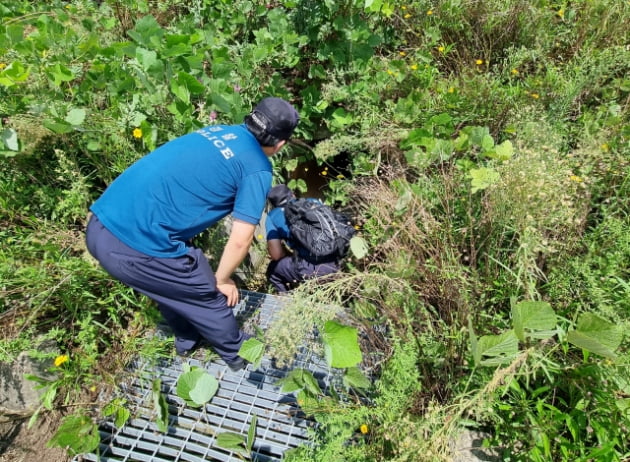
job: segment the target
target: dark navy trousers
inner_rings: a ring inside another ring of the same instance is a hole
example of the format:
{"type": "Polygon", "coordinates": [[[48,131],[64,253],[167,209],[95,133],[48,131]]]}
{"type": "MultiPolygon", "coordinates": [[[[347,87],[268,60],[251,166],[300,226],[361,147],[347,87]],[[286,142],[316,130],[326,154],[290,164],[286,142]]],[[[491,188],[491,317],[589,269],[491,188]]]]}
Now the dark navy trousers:
{"type": "Polygon", "coordinates": [[[341,266],[336,262],[317,263],[312,263],[296,256],[287,256],[278,260],[270,262],[267,268],[267,277],[269,281],[279,293],[286,292],[296,287],[305,280],[324,276],[338,272],[341,266]]]}
{"type": "Polygon", "coordinates": [[[216,289],[216,279],[208,261],[200,249],[189,246],[187,255],[175,258],[160,258],[148,256],[133,249],[124,244],[104,227],[96,215],[92,215],[87,226],[86,235],[87,248],[109,274],[130,287],[147,296],[156,302],[161,313],[175,334],[177,350],[191,349],[202,336],[226,362],[236,361],[240,345],[247,337],[239,328],[232,310],[227,304],[227,298],[216,289]]]}

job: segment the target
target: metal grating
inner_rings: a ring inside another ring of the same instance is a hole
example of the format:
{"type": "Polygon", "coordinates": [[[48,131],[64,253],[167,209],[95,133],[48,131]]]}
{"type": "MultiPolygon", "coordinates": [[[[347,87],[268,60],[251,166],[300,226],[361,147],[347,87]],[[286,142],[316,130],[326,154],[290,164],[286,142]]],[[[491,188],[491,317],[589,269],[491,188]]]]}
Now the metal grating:
{"type": "MultiPolygon", "coordinates": [[[[177,358],[154,365],[138,360],[129,366],[132,377],[129,382],[121,386],[121,393],[136,406],[133,418],[118,430],[110,420],[100,422],[99,429],[102,440],[97,454],[84,454],[76,457],[73,461],[149,461],[153,462],[196,461],[234,461],[243,460],[232,452],[216,446],[214,437],[225,430],[246,435],[253,415],[258,418],[251,460],[262,462],[281,460],[285,451],[308,442],[308,429],[315,424],[301,413],[297,405],[295,395],[283,393],[275,383],[291,370],[277,368],[270,358],[264,358],[260,367],[254,371],[252,364],[240,372],[232,372],[222,360],[208,362],[177,358]],[[187,407],[175,390],[177,379],[182,372],[182,362],[204,368],[219,380],[219,391],[203,409],[187,407]],[[151,381],[156,378],[162,379],[162,391],[169,406],[169,427],[167,433],[159,432],[155,424],[151,403],[151,381]]],[[[241,291],[241,301],[235,308],[235,313],[240,322],[255,317],[257,326],[266,329],[281,305],[283,298],[261,293],[241,291]]],[[[335,380],[323,359],[304,346],[292,367],[310,370],[320,383],[321,390],[327,390],[335,380]]]]}

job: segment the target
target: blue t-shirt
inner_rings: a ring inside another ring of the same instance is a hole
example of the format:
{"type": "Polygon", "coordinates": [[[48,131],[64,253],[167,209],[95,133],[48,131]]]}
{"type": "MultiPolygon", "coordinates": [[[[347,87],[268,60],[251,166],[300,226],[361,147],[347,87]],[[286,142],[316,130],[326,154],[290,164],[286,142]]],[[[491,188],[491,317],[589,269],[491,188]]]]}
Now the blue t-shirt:
{"type": "Polygon", "coordinates": [[[290,245],[289,239],[290,231],[285,216],[283,207],[276,207],[269,212],[265,220],[266,236],[267,241],[276,239],[285,240],[290,245]]]}
{"type": "Polygon", "coordinates": [[[252,134],[243,126],[214,125],[206,127],[168,142],[137,161],[112,182],[102,195],[90,208],[110,232],[127,245],[138,251],[154,257],[177,257],[185,254],[187,241],[231,213],[233,217],[252,224],[259,222],[272,181],[271,163],[252,134]]]}

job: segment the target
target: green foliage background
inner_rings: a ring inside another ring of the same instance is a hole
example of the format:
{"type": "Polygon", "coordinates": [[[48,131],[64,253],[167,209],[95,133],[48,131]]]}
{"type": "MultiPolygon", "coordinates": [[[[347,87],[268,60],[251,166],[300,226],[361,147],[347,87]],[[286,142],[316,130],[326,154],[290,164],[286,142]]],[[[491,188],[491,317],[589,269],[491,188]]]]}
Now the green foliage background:
{"type": "MultiPolygon", "coordinates": [[[[275,1],[176,0],[36,1],[0,1],[0,319],[3,323],[0,360],[11,361],[23,349],[41,355],[39,345],[51,339],[69,359],[54,386],[57,409],[116,381],[116,375],[132,354],[170,354],[169,345],[145,335],[158,318],[150,303],[109,278],[87,255],[82,239],[87,208],[105,186],[133,161],[169,139],[211,123],[239,123],[257,100],[270,94],[290,99],[302,117],[295,142],[274,163],[276,177],[305,191],[311,183],[324,184],[323,197],[353,214],[369,247],[368,257],[348,259],[345,278],[332,283],[318,296],[343,302],[353,323],[361,329],[365,362],[376,378],[371,405],[340,403],[314,412],[321,425],[313,446],[294,452],[296,460],[408,460],[449,458],[449,440],[463,427],[479,429],[504,460],[623,460],[630,457],[628,440],[630,385],[627,338],[612,359],[589,353],[566,341],[582,313],[592,313],[626,331],[630,320],[630,151],[629,134],[630,2],[615,0],[504,0],[380,1],[283,0],[275,1]],[[547,301],[559,317],[555,336],[519,343],[517,356],[493,369],[474,363],[470,325],[480,336],[500,334],[512,328],[511,311],[519,301],[547,301]]],[[[245,284],[261,290],[256,273],[245,284]]],[[[276,350],[289,347],[279,339],[276,350]]]]}

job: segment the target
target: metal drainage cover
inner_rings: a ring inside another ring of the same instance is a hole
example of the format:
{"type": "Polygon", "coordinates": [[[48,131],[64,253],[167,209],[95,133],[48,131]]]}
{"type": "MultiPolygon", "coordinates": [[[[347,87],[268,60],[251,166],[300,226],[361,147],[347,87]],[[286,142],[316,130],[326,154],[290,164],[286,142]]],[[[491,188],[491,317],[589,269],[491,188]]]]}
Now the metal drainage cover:
{"type": "MultiPolygon", "coordinates": [[[[270,359],[265,358],[259,368],[254,370],[252,364],[240,372],[232,372],[222,360],[207,362],[191,359],[176,358],[156,365],[137,360],[130,366],[132,379],[121,387],[122,393],[132,405],[132,418],[121,428],[116,428],[110,420],[102,421],[99,426],[101,441],[97,454],[85,454],[75,457],[74,461],[149,461],[153,462],[196,461],[242,461],[234,452],[216,446],[216,435],[227,431],[247,435],[253,414],[257,416],[256,436],[250,460],[262,462],[281,460],[285,451],[308,442],[308,429],[315,424],[301,413],[297,405],[295,395],[283,393],[275,383],[290,371],[275,367],[270,359]],[[204,368],[219,380],[219,390],[210,402],[200,409],[188,407],[175,391],[177,379],[182,372],[182,362],[204,368]],[[162,380],[162,390],[169,407],[169,425],[167,433],[158,432],[151,400],[151,383],[156,377],[162,380]]],[[[257,325],[265,330],[283,299],[267,294],[241,291],[241,301],[235,308],[235,313],[240,320],[257,315],[257,325]]],[[[292,367],[310,370],[320,383],[321,390],[327,390],[332,378],[324,360],[304,347],[292,367]]]]}

